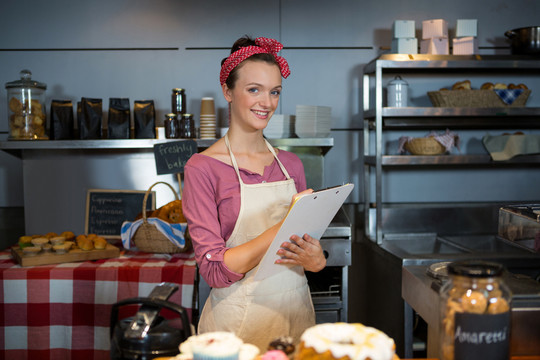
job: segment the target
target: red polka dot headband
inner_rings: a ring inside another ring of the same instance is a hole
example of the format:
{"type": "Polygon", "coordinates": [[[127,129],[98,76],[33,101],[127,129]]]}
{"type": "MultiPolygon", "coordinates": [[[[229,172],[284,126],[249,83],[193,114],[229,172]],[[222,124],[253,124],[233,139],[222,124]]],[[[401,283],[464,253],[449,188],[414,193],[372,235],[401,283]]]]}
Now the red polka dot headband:
{"type": "Polygon", "coordinates": [[[220,72],[220,84],[223,85],[226,81],[231,71],[239,65],[244,60],[256,54],[265,53],[271,54],[275,57],[280,69],[281,75],[286,79],[290,74],[290,70],[287,61],[282,57],[276,54],[284,47],[281,43],[273,39],[262,37],[255,39],[256,46],[252,45],[252,46],[243,47],[231,54],[225,61],[220,72]]]}

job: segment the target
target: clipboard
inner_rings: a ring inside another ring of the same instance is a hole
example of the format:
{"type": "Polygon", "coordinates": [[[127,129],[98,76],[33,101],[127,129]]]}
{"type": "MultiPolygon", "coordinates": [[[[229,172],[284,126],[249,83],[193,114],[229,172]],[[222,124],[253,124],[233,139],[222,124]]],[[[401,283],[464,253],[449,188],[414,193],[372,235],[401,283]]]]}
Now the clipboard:
{"type": "Polygon", "coordinates": [[[295,234],[301,237],[306,233],[316,239],[320,239],[334,217],[354,188],[354,184],[345,184],[317,191],[297,198],[291,207],[282,225],[259,264],[253,280],[261,280],[285,270],[291,267],[290,265],[278,264],[274,262],[281,257],[276,254],[283,242],[290,241],[290,237],[295,234]]]}

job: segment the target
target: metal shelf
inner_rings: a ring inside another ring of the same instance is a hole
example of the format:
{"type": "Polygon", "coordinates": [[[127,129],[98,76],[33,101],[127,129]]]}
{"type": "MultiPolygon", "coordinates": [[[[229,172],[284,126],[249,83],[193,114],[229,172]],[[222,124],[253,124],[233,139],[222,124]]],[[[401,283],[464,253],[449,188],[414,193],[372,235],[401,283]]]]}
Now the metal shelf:
{"type": "MultiPolygon", "coordinates": [[[[482,165],[491,165],[495,166],[506,165],[533,165],[540,166],[540,155],[528,155],[518,156],[506,161],[493,161],[489,155],[442,155],[430,156],[408,155],[383,155],[381,159],[383,167],[390,166],[438,166],[442,165],[457,166],[482,165]]],[[[365,164],[372,166],[376,166],[376,156],[365,156],[365,164]]]]}
{"type": "MultiPolygon", "coordinates": [[[[157,144],[176,141],[180,141],[183,139],[104,139],[102,140],[16,140],[0,141],[0,149],[14,154],[20,157],[21,151],[32,150],[93,150],[97,151],[106,150],[124,150],[151,149],[157,144]]],[[[283,139],[267,139],[273,146],[286,148],[305,147],[320,147],[323,155],[334,145],[334,138],[285,138],[283,139]]],[[[196,139],[198,148],[207,148],[217,141],[217,139],[196,139]]]]}
{"type": "MultiPolygon", "coordinates": [[[[448,127],[466,129],[476,129],[480,128],[484,129],[493,128],[501,129],[508,128],[514,128],[533,129],[540,128],[540,108],[533,107],[497,108],[454,108],[432,107],[408,107],[404,108],[384,107],[381,111],[383,129],[423,128],[446,128],[448,127]]],[[[369,120],[371,129],[375,129],[375,119],[378,113],[373,109],[364,112],[364,118],[369,120]]]]}
{"type": "Polygon", "coordinates": [[[540,156],[518,156],[508,161],[494,162],[489,155],[450,155],[434,156],[384,155],[383,131],[390,130],[439,129],[451,128],[456,129],[540,129],[540,108],[533,107],[474,108],[407,107],[403,108],[383,107],[383,78],[385,74],[395,74],[408,73],[432,77],[441,74],[462,74],[467,73],[478,74],[505,73],[526,76],[540,76],[540,62],[537,57],[508,55],[435,55],[423,54],[384,54],[364,65],[363,76],[364,131],[364,161],[366,165],[364,174],[365,222],[365,234],[371,234],[371,226],[374,222],[375,241],[381,245],[383,232],[382,215],[383,169],[406,167],[428,167],[444,169],[451,167],[481,166],[486,167],[540,167],[540,156]],[[375,218],[371,219],[369,215],[371,181],[375,182],[375,218]],[[374,154],[371,144],[374,140],[374,154]],[[371,176],[372,172],[375,176],[375,181],[371,176]]]}
{"type": "Polygon", "coordinates": [[[441,55],[419,54],[384,54],[367,64],[364,68],[364,74],[371,74],[376,72],[377,68],[392,69],[398,69],[401,71],[409,69],[417,71],[422,70],[436,71],[453,69],[462,71],[467,70],[497,70],[497,69],[522,71],[523,70],[540,70],[540,63],[537,57],[531,56],[501,55],[441,55]]]}

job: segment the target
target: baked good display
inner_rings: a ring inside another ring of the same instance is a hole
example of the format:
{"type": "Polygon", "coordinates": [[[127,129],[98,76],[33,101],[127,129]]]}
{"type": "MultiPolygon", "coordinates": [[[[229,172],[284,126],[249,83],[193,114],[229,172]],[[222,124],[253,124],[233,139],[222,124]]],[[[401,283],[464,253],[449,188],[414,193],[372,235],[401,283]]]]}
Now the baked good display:
{"type": "Polygon", "coordinates": [[[295,356],[295,360],[388,360],[394,360],[399,359],[395,353],[395,342],[383,332],[372,327],[368,327],[358,323],[345,323],[339,322],[335,323],[318,324],[305,330],[301,337],[299,346],[295,356]]]}
{"type": "Polygon", "coordinates": [[[107,244],[107,243],[106,239],[100,236],[99,236],[95,238],[93,242],[94,242],[94,248],[98,250],[105,249],[107,244]]]}

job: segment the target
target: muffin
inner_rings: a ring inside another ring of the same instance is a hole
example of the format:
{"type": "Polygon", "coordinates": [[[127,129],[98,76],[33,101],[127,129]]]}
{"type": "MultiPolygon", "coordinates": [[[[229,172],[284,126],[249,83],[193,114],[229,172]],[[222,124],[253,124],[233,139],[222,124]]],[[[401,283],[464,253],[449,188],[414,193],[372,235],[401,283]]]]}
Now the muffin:
{"type": "Polygon", "coordinates": [[[180,350],[181,354],[193,354],[193,360],[238,360],[241,347],[244,344],[242,340],[232,333],[228,332],[210,332],[198,335],[193,335],[180,345],[180,350]]]}

